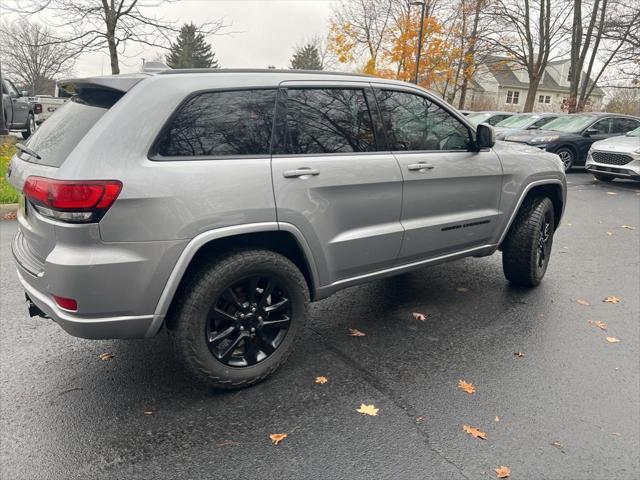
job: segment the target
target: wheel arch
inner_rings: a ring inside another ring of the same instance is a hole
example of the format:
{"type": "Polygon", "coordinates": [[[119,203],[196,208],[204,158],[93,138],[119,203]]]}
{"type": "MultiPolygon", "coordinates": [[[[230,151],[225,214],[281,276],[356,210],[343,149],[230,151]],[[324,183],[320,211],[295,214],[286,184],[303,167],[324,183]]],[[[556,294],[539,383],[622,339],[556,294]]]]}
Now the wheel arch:
{"type": "Polygon", "coordinates": [[[517,206],[513,211],[508,223],[499,240],[498,245],[502,245],[503,242],[512,225],[515,218],[527,199],[539,196],[547,197],[552,201],[554,208],[554,229],[558,227],[564,212],[565,202],[565,197],[563,191],[563,183],[559,180],[551,179],[549,180],[543,180],[531,183],[527,187],[520,196],[517,206]]]}
{"type": "Polygon", "coordinates": [[[266,223],[224,228],[203,233],[194,238],[185,248],[175,266],[163,291],[155,311],[156,322],[151,326],[148,333],[152,336],[160,328],[164,319],[170,317],[170,312],[176,297],[190,276],[206,262],[230,250],[241,248],[261,248],[277,252],[289,259],[298,267],[304,276],[313,300],[315,289],[319,286],[317,273],[311,251],[301,234],[297,234],[290,229],[284,230],[279,228],[278,223],[266,223]]]}

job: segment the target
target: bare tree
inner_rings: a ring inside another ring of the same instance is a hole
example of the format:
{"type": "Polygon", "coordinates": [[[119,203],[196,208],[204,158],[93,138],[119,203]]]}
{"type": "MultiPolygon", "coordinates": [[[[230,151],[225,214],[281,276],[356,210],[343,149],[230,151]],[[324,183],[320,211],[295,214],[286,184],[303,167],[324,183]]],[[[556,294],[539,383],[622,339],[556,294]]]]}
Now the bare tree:
{"type": "Polygon", "coordinates": [[[498,50],[518,64],[528,73],[529,87],[524,106],[524,112],[532,111],[535,102],[537,90],[550,60],[562,54],[560,48],[564,40],[564,24],[568,17],[571,10],[571,2],[564,0],[497,0],[491,10],[491,16],[494,21],[495,27],[492,36],[492,40],[498,50]]]}
{"type": "MultiPolygon", "coordinates": [[[[180,32],[180,26],[160,18],[153,12],[162,4],[169,3],[174,0],[157,0],[152,4],[146,6],[139,0],[23,0],[18,13],[31,14],[42,11],[47,11],[52,19],[51,26],[65,36],[56,41],[86,51],[102,50],[106,47],[109,53],[112,74],[120,74],[119,55],[124,54],[127,45],[135,44],[167,48],[172,37],[180,32]]],[[[209,35],[219,33],[227,26],[222,18],[198,26],[199,32],[209,35]]]]}
{"type": "Polygon", "coordinates": [[[571,36],[571,62],[569,112],[578,112],[584,109],[593,90],[607,69],[614,67],[617,73],[626,72],[637,80],[640,76],[640,4],[635,0],[574,0],[574,9],[571,36]]]}
{"type": "Polygon", "coordinates": [[[47,93],[51,94],[52,81],[61,76],[70,74],[80,50],[55,42],[51,31],[43,25],[22,18],[12,23],[4,22],[0,27],[0,35],[1,53],[5,70],[14,81],[20,85],[29,87],[34,95],[47,93]]]}

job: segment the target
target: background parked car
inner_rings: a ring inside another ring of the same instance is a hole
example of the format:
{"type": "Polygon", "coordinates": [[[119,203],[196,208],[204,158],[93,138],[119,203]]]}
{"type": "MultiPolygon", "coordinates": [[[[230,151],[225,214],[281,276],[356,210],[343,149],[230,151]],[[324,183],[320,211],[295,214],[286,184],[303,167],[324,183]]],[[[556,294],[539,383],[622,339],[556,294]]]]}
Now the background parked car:
{"type": "Polygon", "coordinates": [[[485,123],[494,126],[498,123],[516,114],[512,112],[488,111],[483,112],[478,112],[470,113],[467,117],[468,120],[475,125],[477,125],[481,123],[485,123]]]}
{"type": "Polygon", "coordinates": [[[559,155],[565,166],[565,171],[574,166],[581,166],[585,165],[587,154],[592,144],[597,141],[624,134],[640,126],[640,118],[617,114],[595,113],[587,113],[573,114],[560,117],[548,123],[539,129],[519,132],[507,136],[504,140],[508,141],[528,144],[559,155]]]}
{"type": "Polygon", "coordinates": [[[543,126],[562,115],[559,113],[524,113],[520,114],[514,115],[496,124],[495,128],[496,136],[496,140],[503,140],[506,136],[521,130],[533,129],[537,129],[543,126]]]}
{"type": "Polygon", "coordinates": [[[15,131],[21,131],[24,139],[26,139],[36,130],[35,113],[35,108],[34,104],[30,102],[27,96],[28,92],[24,92],[20,93],[13,83],[10,80],[2,78],[2,86],[1,102],[4,112],[4,116],[7,129],[15,131]]]}
{"type": "Polygon", "coordinates": [[[586,166],[587,170],[593,173],[594,177],[599,180],[608,182],[612,181],[616,178],[627,178],[640,181],[640,127],[622,136],[618,136],[596,142],[592,146],[587,157],[586,166]]]}

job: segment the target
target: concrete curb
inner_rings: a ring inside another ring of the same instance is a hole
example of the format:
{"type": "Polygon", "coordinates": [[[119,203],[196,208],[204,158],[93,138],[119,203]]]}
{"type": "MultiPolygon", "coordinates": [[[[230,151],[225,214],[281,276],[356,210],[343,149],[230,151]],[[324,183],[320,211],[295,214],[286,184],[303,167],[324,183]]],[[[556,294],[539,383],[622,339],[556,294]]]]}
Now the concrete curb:
{"type": "Polygon", "coordinates": [[[20,204],[14,203],[12,204],[0,204],[0,218],[1,218],[8,214],[17,212],[19,205],[20,204]]]}

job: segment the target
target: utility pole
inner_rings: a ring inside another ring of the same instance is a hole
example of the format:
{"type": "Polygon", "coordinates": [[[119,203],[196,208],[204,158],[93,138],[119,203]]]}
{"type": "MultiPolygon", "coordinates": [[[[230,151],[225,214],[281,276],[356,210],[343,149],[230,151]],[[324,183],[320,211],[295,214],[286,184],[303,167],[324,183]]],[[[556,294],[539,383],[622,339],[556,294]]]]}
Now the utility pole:
{"type": "Polygon", "coordinates": [[[411,3],[410,5],[421,6],[420,31],[419,29],[418,46],[416,56],[415,77],[414,82],[417,86],[419,78],[419,68],[422,46],[422,42],[424,22],[425,15],[426,1],[416,1],[411,3]]]}
{"type": "Polygon", "coordinates": [[[1,60],[0,61],[0,135],[8,135],[9,133],[6,127],[6,121],[4,113],[4,85],[2,77],[1,60]]]}

